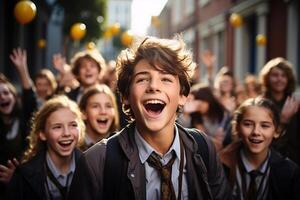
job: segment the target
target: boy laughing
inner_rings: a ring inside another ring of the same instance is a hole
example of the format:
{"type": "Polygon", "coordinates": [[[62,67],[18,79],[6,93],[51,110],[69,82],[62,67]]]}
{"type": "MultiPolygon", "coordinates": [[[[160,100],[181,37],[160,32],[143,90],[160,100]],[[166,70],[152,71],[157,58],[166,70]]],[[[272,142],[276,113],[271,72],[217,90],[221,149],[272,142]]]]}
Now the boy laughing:
{"type": "Polygon", "coordinates": [[[118,87],[122,100],[124,111],[130,119],[131,123],[117,134],[107,140],[102,140],[84,153],[76,170],[70,192],[70,199],[154,199],[225,199],[229,198],[228,186],[213,144],[204,134],[198,131],[181,127],[175,121],[186,100],[190,90],[190,79],[196,66],[192,59],[191,53],[185,49],[185,45],[181,38],[177,37],[171,40],[148,37],[138,45],[134,45],[129,49],[122,51],[117,60],[118,87]]]}

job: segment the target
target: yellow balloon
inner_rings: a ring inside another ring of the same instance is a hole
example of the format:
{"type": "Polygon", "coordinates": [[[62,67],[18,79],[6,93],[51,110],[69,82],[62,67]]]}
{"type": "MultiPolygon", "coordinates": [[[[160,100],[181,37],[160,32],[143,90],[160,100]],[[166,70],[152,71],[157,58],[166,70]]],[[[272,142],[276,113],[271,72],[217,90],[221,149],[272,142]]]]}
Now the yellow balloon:
{"type": "Polygon", "coordinates": [[[86,48],[87,50],[91,50],[95,49],[96,46],[94,42],[90,42],[86,44],[86,48]]]}
{"type": "Polygon", "coordinates": [[[236,13],[232,13],[230,17],[230,23],[233,27],[237,28],[235,27],[239,27],[241,26],[243,21],[241,16],[240,15],[236,13]]]}
{"type": "Polygon", "coordinates": [[[123,45],[128,46],[132,44],[133,40],[133,36],[129,31],[125,31],[127,32],[122,33],[121,37],[121,41],[123,45]]]}
{"type": "Polygon", "coordinates": [[[266,45],[267,41],[267,40],[266,36],[262,34],[258,34],[256,37],[256,43],[261,46],[262,46],[266,45]]]}
{"type": "Polygon", "coordinates": [[[42,49],[46,47],[46,40],[44,39],[39,39],[37,43],[38,47],[42,49]]]}
{"type": "Polygon", "coordinates": [[[105,30],[105,32],[103,33],[103,37],[106,39],[110,39],[112,36],[111,30],[109,29],[105,30]]]}
{"type": "Polygon", "coordinates": [[[110,28],[110,31],[112,35],[115,35],[119,33],[120,31],[120,24],[118,23],[113,24],[110,28]]]}
{"type": "Polygon", "coordinates": [[[76,24],[72,25],[70,32],[70,34],[74,41],[75,40],[79,40],[83,38],[85,36],[86,32],[86,25],[82,23],[74,23],[76,24]]]}
{"type": "Polygon", "coordinates": [[[26,24],[32,21],[36,15],[36,7],[34,3],[28,0],[22,0],[15,5],[14,9],[14,13],[15,17],[20,24],[26,24]]]}

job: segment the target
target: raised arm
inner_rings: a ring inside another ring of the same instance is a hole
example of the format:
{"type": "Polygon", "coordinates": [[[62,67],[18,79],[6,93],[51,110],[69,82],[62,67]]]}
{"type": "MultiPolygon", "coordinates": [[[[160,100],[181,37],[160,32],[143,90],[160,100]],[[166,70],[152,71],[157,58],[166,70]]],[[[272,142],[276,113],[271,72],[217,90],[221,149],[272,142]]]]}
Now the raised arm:
{"type": "Polygon", "coordinates": [[[21,80],[22,86],[25,89],[29,89],[33,87],[32,81],[29,75],[27,63],[27,55],[26,50],[19,48],[15,49],[14,48],[11,54],[10,53],[10,58],[17,70],[21,80]]]}

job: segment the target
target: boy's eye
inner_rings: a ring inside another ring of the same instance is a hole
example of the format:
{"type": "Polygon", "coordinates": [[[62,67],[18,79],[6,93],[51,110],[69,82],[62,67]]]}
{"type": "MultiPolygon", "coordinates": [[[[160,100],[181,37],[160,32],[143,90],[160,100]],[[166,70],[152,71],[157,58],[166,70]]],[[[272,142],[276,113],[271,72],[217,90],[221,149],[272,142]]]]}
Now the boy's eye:
{"type": "Polygon", "coordinates": [[[136,83],[144,82],[148,80],[147,78],[143,77],[139,78],[137,78],[136,81],[136,83]]]}
{"type": "Polygon", "coordinates": [[[162,81],[165,82],[173,82],[171,78],[162,78],[162,81]]]}

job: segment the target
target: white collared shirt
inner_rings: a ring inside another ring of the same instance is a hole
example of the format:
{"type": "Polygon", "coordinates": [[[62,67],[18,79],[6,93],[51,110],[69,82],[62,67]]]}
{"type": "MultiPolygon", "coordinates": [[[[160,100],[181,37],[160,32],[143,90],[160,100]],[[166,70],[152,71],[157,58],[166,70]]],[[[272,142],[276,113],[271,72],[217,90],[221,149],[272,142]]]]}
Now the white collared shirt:
{"type": "MultiPolygon", "coordinates": [[[[178,182],[180,162],[180,140],[178,130],[175,125],[175,137],[173,142],[170,148],[166,154],[162,155],[154,150],[143,138],[139,133],[137,129],[135,129],[135,139],[138,149],[141,162],[145,166],[146,186],[146,200],[156,200],[160,199],[160,188],[161,182],[160,177],[157,171],[149,165],[146,161],[153,151],[159,155],[162,165],[166,165],[172,157],[173,151],[175,152],[176,158],[172,166],[172,176],[171,178],[176,196],[178,196],[178,182]]],[[[182,182],[181,200],[187,200],[188,198],[187,178],[186,163],[186,156],[184,156],[184,162],[182,182]]]]}

